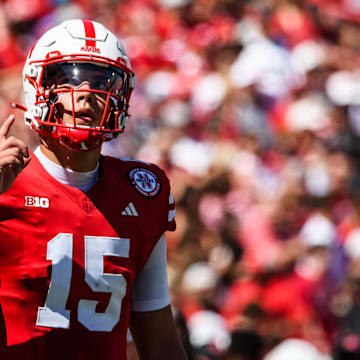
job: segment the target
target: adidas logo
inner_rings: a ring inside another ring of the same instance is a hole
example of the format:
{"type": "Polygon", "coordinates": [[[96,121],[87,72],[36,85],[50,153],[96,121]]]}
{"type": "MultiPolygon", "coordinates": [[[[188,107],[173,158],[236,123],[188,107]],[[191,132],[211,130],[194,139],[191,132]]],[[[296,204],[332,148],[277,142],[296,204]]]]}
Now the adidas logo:
{"type": "Polygon", "coordinates": [[[121,214],[123,215],[134,216],[138,216],[138,214],[132,202],[131,201],[125,209],[121,214]]]}

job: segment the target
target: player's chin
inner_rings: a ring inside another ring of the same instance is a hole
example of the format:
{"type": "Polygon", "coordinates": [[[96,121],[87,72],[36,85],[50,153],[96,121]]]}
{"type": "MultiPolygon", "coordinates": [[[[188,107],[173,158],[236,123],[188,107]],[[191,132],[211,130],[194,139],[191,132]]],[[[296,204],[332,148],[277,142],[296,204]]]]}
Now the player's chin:
{"type": "Polygon", "coordinates": [[[97,119],[89,119],[79,118],[75,118],[75,123],[73,120],[64,122],[66,125],[71,126],[77,126],[81,128],[83,127],[86,128],[94,128],[98,127],[101,121],[97,119]]]}
{"type": "Polygon", "coordinates": [[[92,122],[82,121],[76,121],[76,126],[83,127],[95,128],[99,126],[97,121],[92,122]]]}

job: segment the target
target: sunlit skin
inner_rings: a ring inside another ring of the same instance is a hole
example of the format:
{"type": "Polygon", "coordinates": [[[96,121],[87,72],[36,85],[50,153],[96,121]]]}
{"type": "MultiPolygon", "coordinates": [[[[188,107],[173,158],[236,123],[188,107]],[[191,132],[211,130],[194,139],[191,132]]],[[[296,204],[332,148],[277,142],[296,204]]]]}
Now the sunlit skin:
{"type": "MultiPolygon", "coordinates": [[[[73,93],[74,98],[75,124],[96,127],[100,125],[105,107],[106,100],[104,95],[94,93],[86,90],[91,89],[89,82],[83,82],[80,86],[76,87],[67,84],[59,86],[57,89],[68,89],[72,88],[76,90],[73,93]],[[85,90],[83,91],[76,91],[78,90],[85,90]]],[[[72,96],[71,92],[58,93],[58,100],[56,104],[56,108],[60,116],[65,124],[73,124],[74,122],[72,104],[72,96]]]]}
{"type": "MultiPolygon", "coordinates": [[[[74,151],[64,147],[58,140],[50,137],[41,138],[41,150],[50,160],[66,168],[80,172],[92,171],[97,165],[100,155],[101,147],[85,152],[74,151]]],[[[105,107],[105,101],[104,96],[88,91],[91,85],[87,82],[83,82],[80,86],[75,87],[68,84],[63,84],[56,89],[66,89],[73,88],[77,90],[85,90],[83,91],[73,91],[74,101],[75,121],[76,125],[83,125],[95,127],[100,125],[105,107]]],[[[58,100],[56,104],[56,108],[63,120],[65,124],[74,124],[72,104],[72,97],[71,92],[58,93],[58,100]]]]}
{"type": "Polygon", "coordinates": [[[6,192],[12,185],[18,175],[29,163],[31,159],[28,148],[21,140],[9,135],[10,130],[14,123],[15,119],[14,115],[10,115],[0,128],[0,194],[6,192]]]}

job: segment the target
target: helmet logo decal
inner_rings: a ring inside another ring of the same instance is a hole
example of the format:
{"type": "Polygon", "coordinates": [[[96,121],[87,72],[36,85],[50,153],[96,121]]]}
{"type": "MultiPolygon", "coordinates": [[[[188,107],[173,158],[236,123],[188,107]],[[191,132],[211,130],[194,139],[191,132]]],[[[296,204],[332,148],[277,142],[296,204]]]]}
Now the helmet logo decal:
{"type": "Polygon", "coordinates": [[[92,46],[82,46],[81,49],[81,51],[92,52],[100,53],[100,49],[92,46]]]}
{"type": "Polygon", "coordinates": [[[129,178],[130,182],[133,186],[139,193],[147,198],[151,198],[156,196],[160,192],[161,184],[159,178],[156,174],[145,168],[136,167],[130,170],[129,174],[129,178]]]}
{"type": "Polygon", "coordinates": [[[81,51],[88,51],[93,52],[100,53],[100,49],[96,47],[96,39],[95,28],[93,22],[89,20],[82,20],[83,24],[84,24],[85,34],[85,46],[81,46],[81,51]]]}
{"type": "Polygon", "coordinates": [[[45,58],[48,59],[55,57],[57,57],[61,56],[61,55],[60,51],[53,51],[48,53],[47,53],[45,58]]]}

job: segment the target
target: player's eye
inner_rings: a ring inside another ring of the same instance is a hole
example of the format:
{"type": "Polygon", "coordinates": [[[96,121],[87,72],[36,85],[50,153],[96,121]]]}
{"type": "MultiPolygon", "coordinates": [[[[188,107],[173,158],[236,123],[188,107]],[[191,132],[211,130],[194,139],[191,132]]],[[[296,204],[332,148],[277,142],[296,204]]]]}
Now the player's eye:
{"type": "Polygon", "coordinates": [[[91,81],[91,87],[98,90],[107,90],[107,81],[102,78],[98,77],[91,81]]]}
{"type": "Polygon", "coordinates": [[[93,89],[115,93],[117,93],[123,89],[125,76],[120,70],[109,67],[101,67],[93,64],[83,63],[59,63],[47,66],[44,73],[43,84],[46,87],[63,87],[67,85],[71,87],[76,87],[87,81],[93,89]]]}
{"type": "Polygon", "coordinates": [[[57,82],[56,80],[57,85],[69,84],[73,83],[72,79],[69,76],[65,74],[62,76],[58,77],[57,82]]]}

